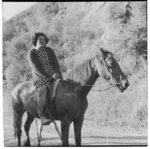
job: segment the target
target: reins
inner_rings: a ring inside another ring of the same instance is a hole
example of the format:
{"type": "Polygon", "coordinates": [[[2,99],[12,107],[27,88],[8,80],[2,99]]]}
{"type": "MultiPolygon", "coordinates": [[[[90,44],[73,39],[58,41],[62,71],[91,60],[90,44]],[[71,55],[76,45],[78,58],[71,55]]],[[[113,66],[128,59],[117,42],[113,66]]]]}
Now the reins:
{"type": "MultiPolygon", "coordinates": [[[[93,90],[93,89],[90,91],[104,91],[109,89],[113,87],[114,86],[110,86],[109,88],[103,90],[97,89],[99,90],[93,90]]],[[[64,80],[70,83],[78,85],[77,84],[77,83],[72,82],[65,79],[64,80]]],[[[92,87],[95,85],[81,85],[84,86],[86,86],[89,87],[87,86],[92,87]]],[[[100,87],[108,85],[109,85],[111,84],[106,84],[106,83],[100,86],[100,87]]]]}
{"type": "Polygon", "coordinates": [[[96,90],[90,90],[93,91],[104,91],[109,89],[113,87],[114,86],[112,86],[108,88],[103,90],[98,90],[100,89],[96,90]]]}

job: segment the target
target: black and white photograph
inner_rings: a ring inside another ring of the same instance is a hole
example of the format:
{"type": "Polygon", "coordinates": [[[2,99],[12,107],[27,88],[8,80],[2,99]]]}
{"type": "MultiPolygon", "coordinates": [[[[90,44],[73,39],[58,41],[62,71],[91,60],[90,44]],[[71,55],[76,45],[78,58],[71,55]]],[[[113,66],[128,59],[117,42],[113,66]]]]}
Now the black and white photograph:
{"type": "Polygon", "coordinates": [[[2,138],[3,147],[60,147],[65,146],[74,147],[78,146],[85,147],[148,147],[148,69],[147,46],[147,1],[79,1],[81,2],[73,1],[42,2],[30,1],[23,2],[13,1],[2,1],[2,102],[2,117],[3,121],[1,126],[3,131],[2,138]]]}

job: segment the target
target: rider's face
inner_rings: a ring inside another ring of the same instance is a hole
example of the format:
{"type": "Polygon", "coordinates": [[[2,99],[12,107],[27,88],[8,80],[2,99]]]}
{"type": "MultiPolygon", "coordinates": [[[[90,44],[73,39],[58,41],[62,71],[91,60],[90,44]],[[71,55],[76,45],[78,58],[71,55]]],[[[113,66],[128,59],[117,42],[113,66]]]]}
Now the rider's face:
{"type": "Polygon", "coordinates": [[[46,44],[46,40],[44,36],[39,36],[39,37],[37,41],[37,47],[44,47],[46,44]]]}

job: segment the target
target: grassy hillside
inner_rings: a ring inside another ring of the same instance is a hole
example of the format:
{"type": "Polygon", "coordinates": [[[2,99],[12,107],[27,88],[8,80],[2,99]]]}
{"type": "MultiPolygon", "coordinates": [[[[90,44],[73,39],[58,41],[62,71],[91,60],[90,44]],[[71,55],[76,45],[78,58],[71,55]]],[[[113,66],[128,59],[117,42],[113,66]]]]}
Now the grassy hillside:
{"type": "MultiPolygon", "coordinates": [[[[10,111],[11,105],[10,93],[16,84],[22,81],[29,80],[31,79],[31,72],[26,59],[26,53],[31,48],[31,37],[36,31],[43,32],[49,37],[50,41],[47,45],[53,48],[59,60],[62,71],[64,75],[73,68],[82,63],[86,60],[94,56],[99,52],[98,45],[112,52],[129,80],[130,86],[126,92],[122,93],[113,88],[109,90],[101,92],[95,91],[91,91],[88,96],[89,106],[85,116],[85,122],[90,124],[122,126],[138,129],[147,128],[147,113],[148,115],[147,106],[147,58],[147,28],[146,24],[147,2],[65,2],[40,2],[26,10],[18,15],[7,21],[3,22],[3,61],[4,103],[4,109],[10,111]]],[[[100,84],[101,80],[98,80],[96,89],[103,88],[100,84]]]]}

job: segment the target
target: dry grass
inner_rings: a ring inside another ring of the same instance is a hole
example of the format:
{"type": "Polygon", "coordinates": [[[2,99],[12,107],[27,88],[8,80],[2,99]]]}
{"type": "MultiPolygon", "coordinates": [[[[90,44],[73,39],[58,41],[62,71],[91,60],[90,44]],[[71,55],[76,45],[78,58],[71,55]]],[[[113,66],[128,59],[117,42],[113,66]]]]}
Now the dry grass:
{"type": "Polygon", "coordinates": [[[11,92],[9,91],[4,91],[3,98],[3,113],[6,114],[12,114],[12,101],[11,92]]]}
{"type": "Polygon", "coordinates": [[[137,77],[139,76],[131,76],[133,77],[129,78],[130,83],[130,87],[123,93],[119,93],[119,91],[115,89],[114,88],[106,91],[101,92],[95,91],[93,92],[91,91],[88,96],[89,106],[85,115],[85,120],[88,122],[86,123],[90,122],[97,125],[119,127],[124,127],[129,128],[140,129],[142,128],[147,129],[147,118],[148,114],[147,105],[147,98],[148,100],[147,93],[148,95],[147,86],[147,77],[139,79],[137,77]]]}

